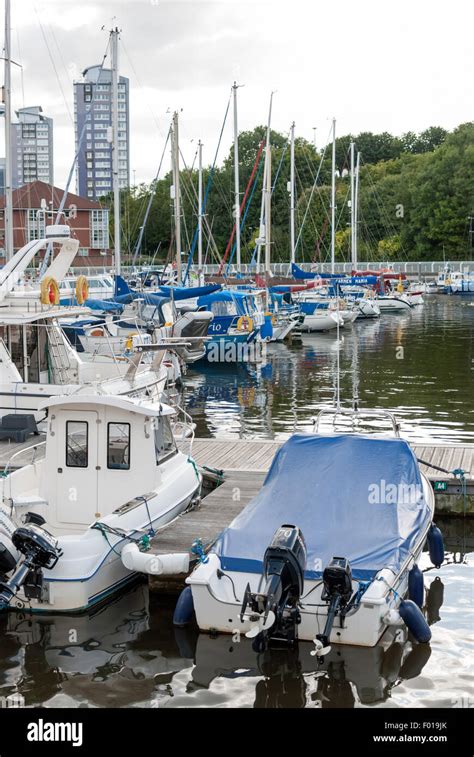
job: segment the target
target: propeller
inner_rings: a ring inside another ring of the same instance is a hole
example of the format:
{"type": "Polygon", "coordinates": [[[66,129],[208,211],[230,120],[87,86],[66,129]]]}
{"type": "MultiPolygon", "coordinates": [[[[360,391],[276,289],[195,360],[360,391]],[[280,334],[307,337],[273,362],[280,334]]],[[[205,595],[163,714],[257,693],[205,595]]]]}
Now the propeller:
{"type": "Polygon", "coordinates": [[[274,611],[269,611],[267,617],[263,615],[251,615],[249,619],[253,624],[249,631],[246,632],[245,636],[248,638],[255,638],[260,633],[272,627],[275,622],[276,618],[274,611]]]}
{"type": "Polygon", "coordinates": [[[310,655],[313,656],[321,657],[327,654],[331,651],[331,645],[324,646],[320,639],[314,638],[313,641],[315,645],[315,649],[310,652],[310,655]]]}

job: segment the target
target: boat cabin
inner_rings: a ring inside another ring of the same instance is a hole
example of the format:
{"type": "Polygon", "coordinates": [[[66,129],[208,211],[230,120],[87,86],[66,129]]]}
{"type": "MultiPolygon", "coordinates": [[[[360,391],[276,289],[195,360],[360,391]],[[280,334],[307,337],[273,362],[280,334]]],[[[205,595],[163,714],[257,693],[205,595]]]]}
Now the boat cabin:
{"type": "Polygon", "coordinates": [[[36,512],[45,519],[47,529],[55,534],[81,532],[94,522],[120,510],[124,511],[133,507],[133,503],[166,484],[166,477],[172,475],[173,459],[182,456],[177,450],[169,419],[176,413],[171,407],[127,397],[78,395],[67,397],[50,398],[42,403],[41,409],[48,411],[46,453],[42,461],[13,472],[4,482],[4,500],[10,498],[17,511],[21,508],[26,512],[36,512]]]}

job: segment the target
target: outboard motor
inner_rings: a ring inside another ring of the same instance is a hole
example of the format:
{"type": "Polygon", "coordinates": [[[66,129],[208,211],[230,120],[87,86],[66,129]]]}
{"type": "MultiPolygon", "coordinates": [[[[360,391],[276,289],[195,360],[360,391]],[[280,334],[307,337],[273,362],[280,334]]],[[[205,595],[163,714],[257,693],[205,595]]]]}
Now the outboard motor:
{"type": "Polygon", "coordinates": [[[292,525],[282,525],[274,534],[272,541],[265,551],[264,560],[264,576],[266,583],[263,592],[252,593],[249,584],[247,584],[240,615],[241,623],[245,618],[254,624],[245,636],[255,639],[254,644],[255,651],[262,651],[270,639],[292,644],[297,640],[297,626],[301,620],[298,604],[303,590],[306,561],[306,548],[303,536],[299,528],[292,525]],[[250,611],[246,616],[247,606],[250,611]]]}
{"type": "Polygon", "coordinates": [[[0,582],[0,609],[6,609],[12,598],[23,585],[26,597],[39,599],[41,595],[43,582],[43,569],[53,569],[62,553],[55,538],[39,525],[29,521],[23,526],[16,529],[12,535],[11,540],[14,548],[25,557],[23,562],[18,565],[12,577],[7,581],[0,582]]]}
{"type": "Polygon", "coordinates": [[[330,651],[329,641],[335,618],[337,614],[344,610],[352,595],[352,576],[349,561],[343,557],[333,557],[330,563],[323,571],[323,590],[321,595],[321,599],[329,604],[326,623],[322,634],[317,634],[314,640],[316,648],[311,654],[320,656],[330,651]]]}

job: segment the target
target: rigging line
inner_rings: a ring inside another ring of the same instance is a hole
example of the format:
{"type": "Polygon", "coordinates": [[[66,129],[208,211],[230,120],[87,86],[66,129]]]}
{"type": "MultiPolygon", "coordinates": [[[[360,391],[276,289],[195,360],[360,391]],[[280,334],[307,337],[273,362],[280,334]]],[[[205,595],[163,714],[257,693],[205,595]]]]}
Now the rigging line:
{"type": "Polygon", "coordinates": [[[317,183],[326,152],[329,144],[330,132],[328,136],[328,140],[325,146],[322,154],[320,160],[317,173],[311,191],[306,210],[298,235],[295,245],[295,251],[297,250],[298,246],[304,226],[307,214],[317,183]]]}
{"type": "Polygon", "coordinates": [[[18,28],[16,29],[17,35],[18,59],[19,64],[20,68],[20,76],[22,96],[22,107],[25,107],[25,99],[24,78],[24,74],[22,56],[21,50],[20,37],[18,28]]]}
{"type": "MultiPolygon", "coordinates": [[[[144,88],[134,66],[133,62],[127,48],[125,44],[122,35],[120,39],[121,43],[121,46],[132,70],[138,85],[140,89],[144,93],[144,88]]],[[[155,114],[151,107],[149,98],[146,98],[146,103],[156,127],[161,137],[164,138],[164,134],[155,114]]]]}
{"type": "MultiPolygon", "coordinates": [[[[264,163],[260,160],[258,167],[257,173],[254,180],[252,189],[247,202],[242,221],[241,226],[242,228],[244,224],[249,211],[253,196],[255,192],[264,163]]],[[[230,259],[227,265],[227,275],[229,272],[229,268],[232,263],[236,249],[236,242],[234,241],[233,245],[230,259]]],[[[256,245],[253,252],[251,263],[253,263],[256,255],[257,249],[257,245],[256,245]]]]}
{"type": "MultiPolygon", "coordinates": [[[[372,186],[373,192],[373,196],[379,210],[380,214],[385,221],[387,230],[391,232],[393,235],[398,236],[400,232],[393,224],[389,217],[387,212],[383,204],[381,205],[378,200],[378,191],[375,183],[372,178],[370,171],[369,164],[363,163],[366,168],[366,173],[372,186]]],[[[406,261],[407,257],[406,250],[402,247],[402,252],[406,261]]]]}
{"type": "MultiPolygon", "coordinates": [[[[230,107],[232,96],[232,89],[231,89],[223,121],[213,162],[206,185],[201,212],[205,219],[207,218],[205,211],[210,190],[213,183],[217,159],[230,107]]],[[[196,224],[195,232],[194,232],[192,244],[188,259],[184,280],[186,282],[190,269],[198,238],[198,224],[196,224]]],[[[217,244],[216,246],[216,251],[218,255],[217,244]]]]}
{"type": "Polygon", "coordinates": [[[36,14],[38,23],[46,46],[51,63],[57,79],[58,83],[71,123],[75,123],[74,122],[70,109],[58,72],[46,35],[37,10],[36,5],[34,5],[35,14],[36,14]]]}
{"type": "Polygon", "coordinates": [[[155,178],[150,187],[150,194],[143,221],[133,255],[132,261],[132,265],[135,265],[135,262],[140,252],[143,237],[153,201],[156,191],[158,185],[158,181],[170,136],[171,132],[171,125],[170,125],[157,171],[155,178]]]}

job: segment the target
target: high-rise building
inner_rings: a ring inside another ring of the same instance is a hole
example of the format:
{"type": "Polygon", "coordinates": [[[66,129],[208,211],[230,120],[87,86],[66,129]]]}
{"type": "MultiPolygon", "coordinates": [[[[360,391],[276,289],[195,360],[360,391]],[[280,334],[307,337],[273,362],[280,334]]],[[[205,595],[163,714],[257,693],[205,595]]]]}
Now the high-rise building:
{"type": "MultiPolygon", "coordinates": [[[[113,190],[111,133],[112,129],[112,72],[97,65],[85,69],[82,80],[74,83],[75,132],[76,148],[79,152],[77,166],[77,194],[91,199],[99,198],[113,190]],[[85,126],[85,130],[80,148],[79,142],[85,126]]],[[[121,188],[129,186],[130,180],[129,141],[129,79],[120,75],[118,87],[118,131],[119,183],[121,188]]]]}
{"type": "Polygon", "coordinates": [[[52,184],[54,180],[53,155],[53,120],[43,115],[41,106],[33,106],[19,109],[16,114],[19,121],[12,123],[11,134],[12,172],[12,185],[14,189],[30,182],[38,180],[52,184]]]}

